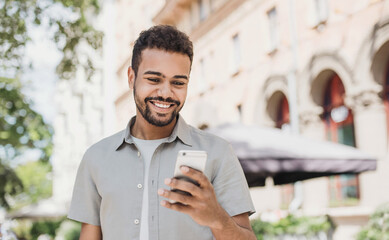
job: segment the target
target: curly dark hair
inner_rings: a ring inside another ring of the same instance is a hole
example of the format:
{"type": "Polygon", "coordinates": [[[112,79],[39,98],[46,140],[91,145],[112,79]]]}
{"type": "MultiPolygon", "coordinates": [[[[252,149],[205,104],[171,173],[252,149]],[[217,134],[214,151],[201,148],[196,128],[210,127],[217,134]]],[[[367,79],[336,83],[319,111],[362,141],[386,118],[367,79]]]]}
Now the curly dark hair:
{"type": "Polygon", "coordinates": [[[167,25],[159,25],[151,27],[147,30],[141,32],[138,38],[135,42],[133,50],[132,59],[132,67],[136,77],[141,60],[141,54],[144,49],[150,48],[155,48],[171,52],[181,53],[186,55],[190,58],[190,62],[192,65],[193,55],[193,45],[188,36],[173,26],[167,25]]]}

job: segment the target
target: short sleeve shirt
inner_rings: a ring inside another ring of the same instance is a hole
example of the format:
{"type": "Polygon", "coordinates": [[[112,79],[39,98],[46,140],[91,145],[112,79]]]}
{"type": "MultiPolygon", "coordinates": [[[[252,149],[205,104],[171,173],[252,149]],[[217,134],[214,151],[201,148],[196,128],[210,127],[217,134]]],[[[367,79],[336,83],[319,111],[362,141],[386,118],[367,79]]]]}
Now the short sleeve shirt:
{"type": "MultiPolygon", "coordinates": [[[[128,124],[126,129],[91,146],[85,153],[78,170],[68,217],[80,222],[101,226],[103,238],[109,240],[139,239],[144,179],[144,162],[130,134],[130,127],[135,121],[135,116],[128,124]]],[[[164,207],[159,204],[164,198],[157,194],[158,188],[168,188],[164,183],[164,178],[172,178],[178,151],[183,150],[205,150],[208,156],[204,173],[212,184],[218,201],[228,214],[232,216],[244,213],[254,213],[254,209],[245,177],[239,162],[230,144],[220,138],[186,124],[180,115],[175,127],[170,137],[155,150],[150,163],[148,182],[149,208],[149,214],[148,218],[150,239],[157,240],[203,240],[212,240],[213,236],[210,228],[198,224],[188,215],[164,207]]]]}

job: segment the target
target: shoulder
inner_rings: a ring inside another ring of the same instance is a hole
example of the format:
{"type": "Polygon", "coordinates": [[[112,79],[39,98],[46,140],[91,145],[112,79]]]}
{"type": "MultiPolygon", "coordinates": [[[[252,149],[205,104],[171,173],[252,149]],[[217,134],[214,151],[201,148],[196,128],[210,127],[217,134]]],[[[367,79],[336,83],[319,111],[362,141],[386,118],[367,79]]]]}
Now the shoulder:
{"type": "Polygon", "coordinates": [[[202,130],[199,129],[189,125],[189,126],[191,137],[194,143],[201,143],[208,146],[213,147],[230,148],[231,146],[229,142],[224,139],[209,132],[202,130]]]}
{"type": "Polygon", "coordinates": [[[87,150],[85,154],[85,156],[101,156],[107,153],[116,151],[116,149],[120,146],[123,141],[123,136],[125,129],[121,131],[116,133],[112,135],[102,139],[99,141],[90,146],[87,150]]]}

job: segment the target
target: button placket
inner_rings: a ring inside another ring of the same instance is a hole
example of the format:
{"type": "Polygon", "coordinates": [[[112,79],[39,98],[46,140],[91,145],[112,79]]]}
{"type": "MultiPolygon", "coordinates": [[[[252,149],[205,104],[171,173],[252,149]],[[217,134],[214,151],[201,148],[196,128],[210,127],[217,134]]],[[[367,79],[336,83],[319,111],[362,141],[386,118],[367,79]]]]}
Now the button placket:
{"type": "MultiPolygon", "coordinates": [[[[136,205],[141,206],[142,202],[142,198],[143,194],[142,193],[144,188],[143,184],[144,178],[143,171],[137,171],[137,178],[136,182],[131,183],[134,184],[138,190],[135,199],[136,197],[136,205]]],[[[138,149],[136,145],[137,144],[134,144],[135,148],[135,153],[134,151],[135,158],[137,158],[138,169],[143,169],[144,167],[144,162],[142,161],[142,157],[143,157],[141,153],[138,149]]],[[[139,230],[138,228],[140,227],[141,223],[140,217],[142,213],[141,212],[141,208],[137,208],[135,216],[139,216],[133,220],[133,227],[139,230]]]]}
{"type": "Polygon", "coordinates": [[[159,197],[157,194],[158,183],[158,179],[154,178],[159,176],[159,166],[161,155],[161,150],[164,144],[163,142],[162,144],[157,147],[153,155],[150,167],[149,180],[150,185],[149,186],[149,230],[151,238],[149,239],[156,238],[158,235],[158,209],[160,204],[159,203],[159,197]]]}

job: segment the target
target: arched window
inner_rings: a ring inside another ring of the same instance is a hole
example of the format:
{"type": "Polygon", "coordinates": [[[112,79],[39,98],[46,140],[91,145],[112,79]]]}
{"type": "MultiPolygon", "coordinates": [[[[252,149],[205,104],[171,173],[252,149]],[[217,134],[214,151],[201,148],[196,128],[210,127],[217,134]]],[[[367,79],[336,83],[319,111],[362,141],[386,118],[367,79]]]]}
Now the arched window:
{"type": "Polygon", "coordinates": [[[276,127],[282,129],[289,128],[290,123],[289,106],[287,98],[283,95],[279,103],[277,113],[277,118],[276,127]]]}
{"type": "MultiPolygon", "coordinates": [[[[355,146],[355,141],[353,117],[352,111],[344,104],[345,91],[344,86],[339,76],[335,74],[329,81],[325,89],[324,102],[324,106],[323,120],[325,124],[327,139],[336,142],[351,146],[355,146]]],[[[332,206],[353,204],[359,199],[359,186],[358,175],[354,174],[343,174],[338,176],[330,177],[330,203],[332,206]]]]}
{"type": "MultiPolygon", "coordinates": [[[[289,106],[288,101],[285,95],[282,95],[282,97],[279,102],[277,112],[277,116],[276,127],[281,129],[284,131],[290,131],[290,121],[289,106]]],[[[281,186],[281,208],[287,209],[292,201],[294,197],[294,185],[292,184],[289,184],[281,186]]]]}
{"type": "Polygon", "coordinates": [[[387,134],[389,138],[389,63],[388,61],[386,77],[384,84],[384,103],[386,112],[387,120],[387,134]]]}

